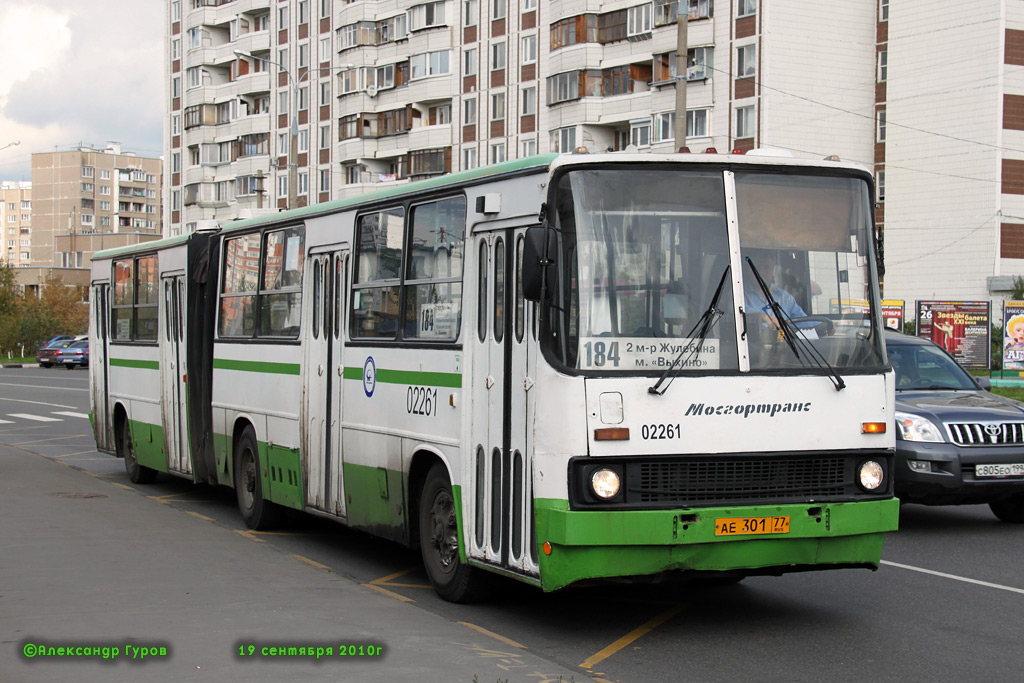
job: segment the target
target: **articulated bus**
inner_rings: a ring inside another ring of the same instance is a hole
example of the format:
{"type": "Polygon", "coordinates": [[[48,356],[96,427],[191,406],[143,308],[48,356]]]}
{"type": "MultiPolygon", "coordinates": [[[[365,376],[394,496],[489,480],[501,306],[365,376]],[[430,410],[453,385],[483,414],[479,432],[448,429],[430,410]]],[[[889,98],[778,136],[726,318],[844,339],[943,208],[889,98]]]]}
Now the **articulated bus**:
{"type": "Polygon", "coordinates": [[[885,533],[897,527],[898,501],[892,496],[894,379],[884,351],[875,258],[871,175],[856,165],[770,156],[612,153],[539,156],[415,182],[355,197],[225,224],[219,229],[98,253],[91,263],[92,416],[98,449],[122,457],[132,482],[147,483],[160,472],[234,488],[244,523],[257,530],[278,523],[284,508],[310,512],[421,550],[426,572],[439,594],[452,602],[478,599],[499,573],[551,590],[601,579],[660,580],[682,575],[737,580],[747,575],[848,567],[878,568],[885,533]],[[834,302],[868,301],[847,311],[834,302]]]}

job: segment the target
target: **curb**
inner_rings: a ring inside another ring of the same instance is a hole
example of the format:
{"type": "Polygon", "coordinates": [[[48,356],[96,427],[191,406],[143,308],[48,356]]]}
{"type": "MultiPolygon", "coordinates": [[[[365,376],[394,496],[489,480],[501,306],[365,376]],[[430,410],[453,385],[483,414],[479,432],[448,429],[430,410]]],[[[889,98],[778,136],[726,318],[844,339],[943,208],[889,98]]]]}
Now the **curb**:
{"type": "Polygon", "coordinates": [[[5,368],[23,368],[25,364],[15,363],[3,363],[5,364],[0,364],[0,367],[5,368]]]}

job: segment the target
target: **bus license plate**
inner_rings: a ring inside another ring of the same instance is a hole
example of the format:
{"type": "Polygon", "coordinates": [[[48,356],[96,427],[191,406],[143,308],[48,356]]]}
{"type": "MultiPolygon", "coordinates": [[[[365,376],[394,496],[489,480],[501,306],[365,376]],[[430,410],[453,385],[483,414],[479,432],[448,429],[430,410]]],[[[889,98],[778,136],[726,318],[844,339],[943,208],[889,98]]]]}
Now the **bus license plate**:
{"type": "Polygon", "coordinates": [[[774,516],[768,517],[720,518],[715,520],[715,535],[752,535],[775,534],[787,534],[790,530],[790,516],[774,516]]]}
{"type": "Polygon", "coordinates": [[[1016,476],[1024,476],[1024,463],[1018,463],[1016,464],[982,464],[976,465],[976,477],[980,477],[998,478],[1016,476]]]}

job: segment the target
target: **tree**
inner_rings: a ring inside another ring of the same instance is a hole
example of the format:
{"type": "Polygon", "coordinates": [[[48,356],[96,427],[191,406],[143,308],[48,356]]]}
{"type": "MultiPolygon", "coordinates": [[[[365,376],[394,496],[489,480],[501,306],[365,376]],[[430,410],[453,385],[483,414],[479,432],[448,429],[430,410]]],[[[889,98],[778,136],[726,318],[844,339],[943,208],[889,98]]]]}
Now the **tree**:
{"type": "Polygon", "coordinates": [[[0,265],[0,353],[6,356],[8,352],[34,351],[36,344],[58,334],[84,334],[88,327],[88,305],[84,300],[84,288],[67,286],[59,276],[51,276],[43,284],[40,297],[26,295],[18,291],[13,271],[8,265],[0,265]]]}

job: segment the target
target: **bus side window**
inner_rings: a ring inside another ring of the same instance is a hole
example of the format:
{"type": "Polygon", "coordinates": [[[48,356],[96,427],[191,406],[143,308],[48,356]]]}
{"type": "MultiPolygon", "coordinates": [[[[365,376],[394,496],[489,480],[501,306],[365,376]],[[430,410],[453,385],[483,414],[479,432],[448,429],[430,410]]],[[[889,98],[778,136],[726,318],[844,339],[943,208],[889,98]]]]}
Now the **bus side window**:
{"type": "Polygon", "coordinates": [[[486,241],[481,240],[479,254],[478,277],[478,338],[480,342],[486,341],[488,313],[487,299],[487,291],[488,253],[486,241]]]}
{"type": "Polygon", "coordinates": [[[514,274],[515,280],[515,335],[517,343],[523,341],[525,330],[525,300],[522,287],[521,275],[522,271],[522,261],[524,245],[524,238],[521,234],[516,241],[515,262],[514,274]]]}

